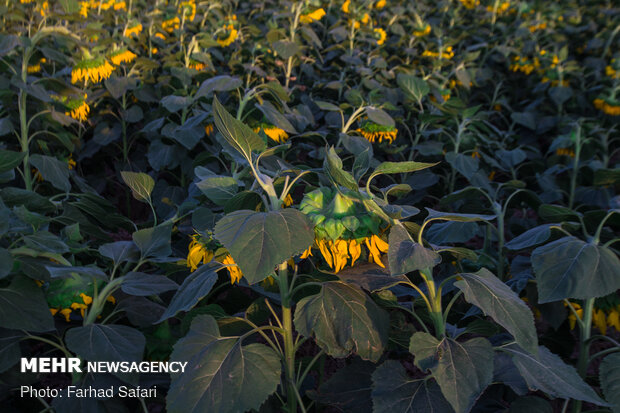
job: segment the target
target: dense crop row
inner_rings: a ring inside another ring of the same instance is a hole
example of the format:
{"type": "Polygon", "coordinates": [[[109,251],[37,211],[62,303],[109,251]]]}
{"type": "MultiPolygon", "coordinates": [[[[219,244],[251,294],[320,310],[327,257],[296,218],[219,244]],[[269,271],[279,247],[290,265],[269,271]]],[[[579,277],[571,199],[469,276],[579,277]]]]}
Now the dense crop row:
{"type": "Polygon", "coordinates": [[[176,0],[14,0],[0,6],[0,394],[7,411],[162,412],[515,412],[620,411],[620,289],[619,230],[620,9],[610,1],[390,0],[216,1],[176,0]],[[19,358],[51,356],[97,361],[180,361],[189,363],[183,374],[19,374],[19,358]],[[88,398],[20,397],[19,387],[65,388],[70,384],[80,388],[158,387],[157,396],[88,398]]]}

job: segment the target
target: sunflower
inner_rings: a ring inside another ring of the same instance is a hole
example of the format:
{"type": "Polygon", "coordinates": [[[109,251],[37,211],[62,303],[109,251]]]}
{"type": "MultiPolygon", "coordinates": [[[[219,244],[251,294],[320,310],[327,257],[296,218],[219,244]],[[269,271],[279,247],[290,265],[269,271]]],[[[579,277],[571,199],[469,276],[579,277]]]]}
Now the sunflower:
{"type": "Polygon", "coordinates": [[[434,52],[429,50],[425,50],[422,54],[423,57],[426,57],[439,58],[450,60],[454,56],[453,46],[447,46],[441,53],[439,52],[434,52]]]}
{"type": "Polygon", "coordinates": [[[180,21],[179,17],[175,16],[173,17],[163,21],[162,24],[162,29],[167,32],[171,33],[175,30],[180,28],[180,21]]]}
{"type": "Polygon", "coordinates": [[[288,140],[289,136],[284,130],[276,126],[262,123],[259,127],[254,128],[254,133],[259,133],[261,128],[265,134],[271,139],[276,142],[280,143],[284,143],[288,140]]]}
{"type": "Polygon", "coordinates": [[[129,50],[124,48],[113,52],[109,55],[110,60],[113,64],[118,66],[122,63],[130,63],[136,58],[136,54],[135,54],[129,50]]]}
{"type": "Polygon", "coordinates": [[[205,126],[205,132],[206,136],[211,136],[213,134],[214,130],[214,125],[211,123],[210,123],[205,126]]]}
{"type": "Polygon", "coordinates": [[[126,37],[138,36],[142,31],[143,27],[141,23],[137,22],[138,23],[135,23],[131,26],[127,26],[124,31],[123,36],[126,37]]]}
{"type": "Polygon", "coordinates": [[[69,116],[81,122],[87,121],[87,117],[90,111],[90,108],[86,102],[87,94],[84,94],[83,99],[72,99],[68,100],[65,104],[68,110],[65,113],[66,116],[69,116]]]}
{"type": "Polygon", "coordinates": [[[99,81],[107,79],[112,74],[114,67],[103,57],[97,57],[99,58],[94,58],[83,60],[74,67],[71,74],[72,76],[71,82],[75,84],[79,81],[90,81],[93,83],[98,83],[99,81]]]}
{"type": "Polygon", "coordinates": [[[224,32],[224,36],[220,37],[219,34],[216,40],[219,45],[223,47],[226,47],[230,45],[237,39],[238,35],[238,31],[234,28],[233,24],[229,24],[223,27],[224,32]]]}
{"type": "Polygon", "coordinates": [[[346,0],[343,4],[341,8],[341,10],[345,13],[349,13],[350,11],[350,0],[346,0]]]}
{"type": "Polygon", "coordinates": [[[620,102],[615,102],[610,99],[597,98],[593,101],[595,108],[601,111],[608,115],[613,116],[620,116],[620,102]]]}
{"type": "Polygon", "coordinates": [[[380,9],[384,8],[386,4],[386,0],[380,0],[376,2],[374,6],[375,9],[380,9]]]}
{"type": "Polygon", "coordinates": [[[46,63],[46,59],[45,58],[41,58],[36,64],[30,65],[27,68],[27,73],[30,74],[37,73],[41,72],[41,68],[42,70],[41,64],[46,63]]]}
{"type": "Polygon", "coordinates": [[[123,0],[119,0],[121,1],[115,1],[113,8],[115,11],[122,10],[126,10],[126,2],[123,0]]]}
{"type": "Polygon", "coordinates": [[[82,17],[87,18],[88,16],[89,5],[88,1],[80,1],[79,4],[80,9],[79,10],[79,15],[82,17]]]}
{"type": "Polygon", "coordinates": [[[238,283],[241,279],[243,277],[243,273],[237,265],[234,260],[230,254],[229,254],[223,259],[222,264],[229,265],[231,266],[227,267],[228,270],[231,278],[231,284],[238,283]]]}
{"type": "Polygon", "coordinates": [[[398,130],[394,127],[380,125],[369,121],[365,121],[356,131],[359,133],[370,142],[373,143],[376,141],[380,142],[387,141],[391,144],[396,138],[398,130]]]}
{"type": "Polygon", "coordinates": [[[323,8],[319,8],[310,13],[304,14],[300,16],[299,21],[299,22],[303,24],[307,23],[307,24],[315,22],[321,20],[325,15],[326,14],[323,8]]]}
{"type": "Polygon", "coordinates": [[[385,41],[387,37],[386,31],[381,28],[375,28],[374,31],[375,38],[377,39],[377,44],[380,45],[384,44],[385,41]]]}
{"type": "Polygon", "coordinates": [[[466,8],[469,9],[473,9],[480,4],[480,1],[478,0],[460,0],[461,4],[466,8]]]}
{"type": "Polygon", "coordinates": [[[190,22],[194,20],[196,13],[196,4],[194,0],[190,0],[186,1],[182,1],[179,5],[178,12],[178,14],[182,16],[184,15],[186,16],[186,20],[190,22]]]}
{"type": "Polygon", "coordinates": [[[201,262],[206,264],[212,260],[214,256],[214,252],[209,250],[201,243],[200,238],[198,234],[194,234],[190,243],[188,247],[187,263],[187,267],[189,267],[192,272],[197,269],[198,266],[201,262]]]}
{"type": "Polygon", "coordinates": [[[197,71],[200,71],[205,69],[206,65],[203,63],[193,59],[190,59],[190,61],[188,67],[188,68],[193,69],[197,71]]]}
{"type": "Polygon", "coordinates": [[[419,37],[423,37],[431,33],[431,28],[430,24],[426,23],[424,24],[423,24],[415,30],[413,32],[414,36],[419,37]]]}

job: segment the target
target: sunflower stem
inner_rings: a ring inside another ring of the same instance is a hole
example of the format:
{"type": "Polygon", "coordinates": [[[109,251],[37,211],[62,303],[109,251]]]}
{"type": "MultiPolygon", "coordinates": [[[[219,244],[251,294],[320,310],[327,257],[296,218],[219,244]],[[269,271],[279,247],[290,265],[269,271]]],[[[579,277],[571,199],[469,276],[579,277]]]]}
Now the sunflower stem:
{"type": "Polygon", "coordinates": [[[285,261],[278,266],[278,277],[282,306],[282,321],[283,327],[285,376],[287,396],[287,411],[290,413],[297,413],[297,400],[295,375],[295,349],[293,337],[294,330],[293,325],[291,303],[291,294],[289,293],[288,278],[288,263],[285,261]]]}

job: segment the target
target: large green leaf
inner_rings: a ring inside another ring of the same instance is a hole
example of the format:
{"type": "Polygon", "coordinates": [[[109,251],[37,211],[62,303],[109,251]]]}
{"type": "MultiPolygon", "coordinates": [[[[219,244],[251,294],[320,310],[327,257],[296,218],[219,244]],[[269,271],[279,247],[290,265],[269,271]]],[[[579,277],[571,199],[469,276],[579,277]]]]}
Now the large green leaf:
{"type": "Polygon", "coordinates": [[[620,353],[616,352],[605,357],[601,363],[599,370],[599,374],[602,390],[606,399],[612,406],[612,411],[615,413],[620,413],[620,353]]]}
{"type": "Polygon", "coordinates": [[[496,218],[496,215],[473,214],[461,213],[457,213],[437,211],[430,208],[424,208],[428,211],[428,215],[425,221],[438,220],[452,221],[461,222],[465,222],[490,221],[496,218]]]}
{"type": "Polygon", "coordinates": [[[303,298],[298,304],[295,313],[295,325],[299,333],[309,338],[313,333],[319,346],[326,350],[327,354],[336,357],[345,357],[355,352],[362,358],[376,362],[381,356],[387,343],[389,320],[388,314],[374,303],[370,297],[357,287],[341,282],[328,282],[323,284],[320,293],[303,298]]]}
{"type": "Polygon", "coordinates": [[[392,117],[382,109],[378,108],[371,107],[367,107],[365,112],[369,119],[373,122],[380,125],[388,127],[394,127],[395,123],[392,117]]]}
{"type": "Polygon", "coordinates": [[[159,321],[160,322],[174,316],[181,311],[187,311],[194,307],[197,303],[209,293],[216,282],[218,278],[216,271],[222,265],[214,263],[208,263],[201,266],[186,278],[173,297],[167,309],[161,317],[159,321]]]}
{"type": "Polygon", "coordinates": [[[154,261],[164,259],[171,254],[171,236],[172,224],[168,223],[165,223],[155,227],[142,229],[133,233],[132,236],[134,242],[140,250],[142,258],[150,258],[154,261]]]}
{"type": "Polygon", "coordinates": [[[130,272],[125,275],[120,289],[126,294],[138,296],[145,296],[156,295],[168,291],[176,289],[178,286],[176,282],[164,275],[150,274],[138,272],[130,272]]]}
{"type": "Polygon", "coordinates": [[[219,206],[225,205],[237,193],[238,187],[237,180],[232,177],[224,176],[210,176],[197,183],[196,185],[205,195],[210,200],[219,206]]]}
{"type": "Polygon", "coordinates": [[[38,169],[43,179],[51,183],[54,187],[63,191],[67,192],[71,189],[71,185],[69,181],[70,172],[68,166],[68,164],[50,156],[35,154],[30,157],[29,161],[32,166],[38,169]]]}
{"type": "Polygon", "coordinates": [[[444,397],[438,385],[434,381],[421,379],[411,379],[400,362],[393,360],[388,360],[376,369],[372,376],[373,382],[372,398],[373,404],[373,413],[416,413],[420,412],[431,413],[451,413],[453,409],[444,397]]]}
{"type": "Polygon", "coordinates": [[[316,392],[311,392],[307,393],[311,398],[321,404],[337,408],[344,412],[368,413],[372,412],[371,387],[372,389],[372,374],[375,369],[375,364],[368,361],[363,361],[356,358],[352,363],[340,369],[326,381],[321,384],[316,392]]]}
{"type": "Polygon", "coordinates": [[[441,256],[437,253],[413,241],[405,228],[399,225],[392,228],[389,235],[388,261],[391,275],[394,276],[405,274],[410,272],[427,268],[432,268],[441,262],[441,256]]]}
{"type": "Polygon", "coordinates": [[[140,173],[128,171],[121,171],[121,176],[123,180],[130,188],[135,199],[140,201],[149,202],[155,183],[154,179],[149,175],[145,173],[140,173]]]}
{"type": "Polygon", "coordinates": [[[594,390],[581,379],[575,368],[564,363],[561,358],[551,352],[543,346],[539,347],[538,354],[534,355],[527,352],[516,345],[502,347],[502,349],[511,355],[514,363],[527,383],[529,388],[534,391],[540,390],[554,397],[581,400],[604,406],[608,405],[594,392],[594,390]]]}
{"type": "Polygon", "coordinates": [[[559,224],[545,224],[530,229],[509,241],[509,242],[505,244],[506,249],[517,250],[528,248],[537,245],[546,241],[551,237],[551,227],[555,226],[559,226],[559,224]]]}
{"type": "Polygon", "coordinates": [[[240,268],[248,282],[252,284],[263,280],[275,270],[276,266],[295,255],[305,251],[314,241],[314,230],[308,218],[297,210],[289,208],[281,210],[268,212],[255,212],[246,210],[236,211],[228,214],[218,221],[215,227],[215,237],[224,245],[240,268]]]}
{"type": "Polygon", "coordinates": [[[353,267],[349,267],[341,271],[337,274],[338,278],[344,282],[354,284],[370,292],[380,291],[397,285],[402,282],[407,282],[408,280],[404,275],[396,276],[390,276],[390,272],[374,263],[367,263],[365,264],[357,264],[353,267]]]}
{"type": "Polygon", "coordinates": [[[565,298],[583,299],[608,295],[620,288],[620,260],[610,249],[580,240],[569,235],[533,250],[531,261],[537,280],[539,303],[544,303],[561,300],[565,298]]]}
{"type": "Polygon", "coordinates": [[[68,349],[74,352],[82,358],[91,361],[121,361],[136,362],[142,360],[142,357],[146,341],[144,335],[138,330],[134,328],[122,325],[113,325],[92,324],[85,326],[68,329],[65,339],[68,349]]]}
{"type": "Polygon", "coordinates": [[[401,89],[409,98],[419,102],[425,96],[430,92],[430,88],[427,82],[423,79],[412,75],[404,74],[399,74],[397,77],[397,82],[401,89]]]}
{"type": "Polygon", "coordinates": [[[463,292],[466,300],[480,308],[486,315],[491,317],[515,337],[517,343],[526,350],[535,354],[538,349],[538,341],[533,317],[529,308],[519,297],[516,293],[489,271],[484,268],[475,273],[465,273],[459,274],[462,279],[453,284],[463,292]]]}
{"type": "Polygon", "coordinates": [[[343,169],[343,165],[342,161],[335,151],[334,147],[330,147],[327,151],[324,162],[323,167],[326,172],[336,184],[341,185],[349,189],[357,191],[358,187],[357,183],[351,174],[343,169]]]}
{"type": "Polygon", "coordinates": [[[265,142],[251,129],[246,125],[232,116],[220,103],[215,97],[213,103],[213,114],[215,123],[218,130],[229,144],[242,155],[250,164],[252,161],[252,152],[255,151],[259,152],[264,150],[266,146],[265,142]]]}
{"type": "Polygon", "coordinates": [[[33,280],[20,276],[13,279],[11,283],[5,288],[0,288],[0,327],[11,329],[25,330],[36,332],[43,332],[53,330],[54,326],[53,320],[44,296],[42,291],[33,280]]]}
{"type": "Polygon", "coordinates": [[[171,413],[196,413],[201,412],[242,413],[252,409],[258,409],[268,396],[275,391],[280,381],[281,371],[281,361],[277,354],[270,348],[261,344],[251,344],[243,346],[237,337],[221,337],[215,319],[208,315],[201,315],[194,318],[189,334],[175,344],[171,360],[188,361],[187,369],[184,374],[173,377],[167,399],[167,411],[171,413]]]}
{"type": "Polygon", "coordinates": [[[0,174],[11,170],[20,164],[26,154],[23,152],[16,152],[2,149],[0,152],[0,174]]]}
{"type": "Polygon", "coordinates": [[[493,379],[493,367],[494,355],[493,348],[488,340],[481,338],[475,338],[463,343],[458,342],[450,338],[439,340],[427,333],[417,332],[411,337],[410,350],[415,355],[415,364],[423,370],[430,369],[432,375],[438,383],[444,396],[457,413],[465,413],[470,411],[476,400],[493,379]]]}

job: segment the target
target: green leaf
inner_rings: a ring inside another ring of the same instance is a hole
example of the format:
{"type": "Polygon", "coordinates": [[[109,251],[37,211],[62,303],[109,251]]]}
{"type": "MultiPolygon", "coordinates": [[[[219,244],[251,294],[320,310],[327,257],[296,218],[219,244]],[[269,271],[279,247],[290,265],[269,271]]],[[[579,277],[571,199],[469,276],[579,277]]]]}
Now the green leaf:
{"type": "Polygon", "coordinates": [[[137,200],[146,202],[150,202],[151,194],[155,185],[154,179],[146,173],[139,173],[128,171],[120,171],[123,180],[131,189],[133,197],[137,200]]]}
{"type": "Polygon", "coordinates": [[[483,221],[487,222],[492,220],[496,218],[496,215],[469,214],[459,213],[443,212],[434,210],[430,208],[424,208],[428,211],[428,215],[425,221],[437,220],[441,220],[461,222],[472,222],[483,221]]]}
{"type": "Polygon", "coordinates": [[[317,100],[313,101],[319,108],[319,109],[327,111],[332,111],[337,112],[341,110],[338,106],[332,103],[324,101],[317,100]]]}
{"type": "Polygon", "coordinates": [[[242,155],[250,163],[252,163],[252,151],[262,152],[265,148],[266,144],[255,132],[242,122],[233,117],[220,103],[216,97],[214,97],[213,104],[213,114],[216,126],[218,130],[229,144],[242,155]]]}
{"type": "Polygon", "coordinates": [[[428,163],[409,161],[404,162],[383,162],[373,171],[372,175],[373,177],[380,174],[385,174],[408,173],[413,172],[421,170],[432,167],[440,163],[428,163]]]}
{"type": "Polygon", "coordinates": [[[441,262],[441,256],[437,253],[413,241],[405,228],[401,226],[393,226],[390,232],[388,242],[389,246],[388,253],[388,259],[391,276],[395,276],[405,274],[410,272],[427,268],[433,268],[441,262]]]}
{"type": "Polygon", "coordinates": [[[68,164],[53,157],[36,154],[30,156],[29,163],[40,172],[43,179],[51,183],[56,188],[65,192],[70,191],[71,187],[69,180],[70,173],[68,168],[68,164]]]}
{"type": "Polygon", "coordinates": [[[430,88],[427,82],[422,79],[412,75],[402,74],[397,75],[397,82],[403,92],[410,98],[419,102],[425,96],[430,92],[430,88]]]}
{"type": "Polygon", "coordinates": [[[238,188],[237,180],[231,177],[225,176],[212,176],[204,179],[196,184],[196,185],[205,195],[210,200],[219,206],[223,206],[231,199],[232,199],[237,192],[238,188]]]}
{"type": "Polygon", "coordinates": [[[513,112],[511,115],[511,119],[516,123],[526,127],[532,130],[536,130],[536,122],[535,118],[533,114],[529,112],[513,112]]]}
{"type": "Polygon", "coordinates": [[[144,229],[134,232],[132,235],[133,240],[138,247],[141,253],[141,258],[151,258],[152,261],[157,261],[157,259],[164,259],[171,254],[171,237],[172,223],[166,223],[158,226],[144,229]]]}
{"type": "Polygon", "coordinates": [[[35,332],[44,332],[54,330],[54,323],[43,293],[40,287],[32,280],[23,276],[19,276],[14,278],[6,288],[0,288],[0,327],[11,329],[25,330],[35,332]]]}
{"type": "Polygon", "coordinates": [[[465,413],[470,411],[479,396],[492,381],[493,377],[493,363],[494,355],[493,348],[487,339],[481,338],[475,338],[463,343],[458,342],[450,338],[445,338],[440,341],[427,333],[417,332],[411,337],[410,350],[415,356],[415,364],[423,370],[430,369],[432,375],[438,383],[444,396],[457,413],[465,413]]]}
{"type": "Polygon", "coordinates": [[[173,113],[177,112],[182,109],[184,109],[188,107],[192,104],[193,100],[191,97],[171,95],[168,95],[161,99],[161,103],[169,112],[173,113]]]}
{"type": "Polygon", "coordinates": [[[343,186],[354,191],[358,191],[358,186],[356,181],[350,173],[344,170],[342,161],[335,151],[334,147],[330,147],[327,151],[323,166],[325,171],[335,183],[343,186]]]}
{"type": "Polygon", "coordinates": [[[298,304],[295,313],[295,325],[300,334],[309,337],[314,334],[317,344],[333,357],[346,357],[353,353],[357,354],[364,359],[376,362],[381,356],[386,345],[389,325],[389,317],[386,312],[375,304],[370,297],[357,287],[341,282],[327,282],[322,285],[321,293],[303,298],[298,304]]]}
{"type": "Polygon", "coordinates": [[[25,152],[17,152],[6,150],[0,150],[0,174],[11,170],[20,164],[25,156],[25,152]]]}
{"type": "Polygon", "coordinates": [[[218,277],[216,270],[221,268],[221,264],[213,263],[203,264],[186,278],[173,297],[169,305],[158,322],[161,322],[173,316],[182,311],[187,311],[194,307],[197,303],[209,293],[217,281],[218,277]]]}
{"type": "Polygon", "coordinates": [[[137,262],[140,257],[140,252],[136,244],[132,241],[117,241],[115,242],[101,245],[98,250],[101,255],[113,260],[116,265],[124,262],[137,262]]]}
{"type": "Polygon", "coordinates": [[[13,259],[9,251],[9,250],[0,247],[0,279],[4,278],[9,275],[13,267],[13,259]]]}
{"type": "Polygon", "coordinates": [[[539,303],[546,303],[561,300],[565,298],[584,299],[604,296],[614,292],[620,288],[620,261],[613,251],[608,248],[585,242],[574,237],[567,236],[537,248],[533,251],[531,261],[537,280],[539,303]]]}
{"type": "Polygon", "coordinates": [[[138,272],[129,272],[124,277],[124,279],[121,285],[121,290],[127,294],[137,296],[146,296],[155,295],[178,288],[178,284],[165,275],[149,274],[138,272]]]}
{"type": "Polygon", "coordinates": [[[236,89],[242,86],[242,82],[240,78],[233,77],[226,75],[221,75],[210,78],[204,81],[194,96],[194,100],[208,95],[215,91],[228,91],[236,89]]]}
{"type": "Polygon", "coordinates": [[[372,376],[373,384],[372,395],[373,413],[416,413],[420,412],[437,413],[451,413],[453,409],[443,396],[440,388],[434,381],[421,379],[411,379],[400,362],[393,360],[388,360],[376,369],[372,376]]]}
{"type": "Polygon", "coordinates": [[[273,43],[273,48],[278,55],[283,59],[286,60],[291,57],[299,53],[301,48],[294,42],[281,40],[273,43]]]}
{"type": "Polygon", "coordinates": [[[383,110],[379,108],[367,107],[365,112],[369,119],[373,122],[380,125],[388,127],[394,127],[395,123],[391,116],[383,110]]]}
{"type": "Polygon", "coordinates": [[[401,282],[409,280],[404,276],[390,276],[390,273],[378,265],[373,263],[368,263],[364,264],[357,264],[353,267],[346,268],[337,274],[338,278],[346,283],[354,284],[370,292],[380,291],[397,285],[401,282]]]}
{"type": "Polygon", "coordinates": [[[320,385],[317,392],[307,393],[312,399],[321,404],[334,407],[344,412],[371,413],[372,411],[371,389],[372,385],[372,374],[375,369],[375,364],[355,358],[351,363],[338,370],[326,381],[320,385]]]}
{"type": "Polygon", "coordinates": [[[210,315],[199,315],[193,320],[189,334],[175,344],[171,360],[190,361],[184,374],[173,377],[167,399],[167,412],[172,413],[200,413],[204,412],[239,413],[258,408],[277,388],[281,374],[281,362],[279,357],[271,348],[257,343],[242,346],[240,341],[235,337],[220,337],[216,321],[210,315]]]}
{"type": "Polygon", "coordinates": [[[138,330],[134,328],[122,325],[114,325],[90,324],[90,325],[68,329],[65,338],[67,348],[82,358],[91,361],[123,361],[134,362],[141,361],[146,341],[144,335],[138,330]]]}
{"type": "Polygon", "coordinates": [[[600,186],[617,185],[620,181],[620,169],[599,169],[594,172],[594,177],[593,184],[596,186],[600,186]]]}
{"type": "Polygon", "coordinates": [[[14,330],[0,329],[0,373],[4,372],[18,363],[22,354],[20,347],[20,342],[24,337],[24,333],[14,330]]]}
{"type": "Polygon", "coordinates": [[[559,226],[559,224],[545,224],[530,229],[509,241],[505,246],[507,249],[514,250],[518,250],[528,248],[542,243],[548,240],[551,236],[551,227],[555,226],[559,226]]]}
{"type": "Polygon", "coordinates": [[[458,275],[463,279],[453,284],[463,292],[465,299],[470,303],[475,305],[502,326],[515,337],[517,344],[533,354],[537,353],[538,345],[537,335],[532,314],[528,306],[519,297],[516,293],[489,271],[484,268],[475,273],[463,273],[458,275]]]}
{"type": "Polygon", "coordinates": [[[573,219],[577,219],[581,214],[563,206],[546,204],[542,204],[538,209],[538,213],[543,220],[555,222],[563,221],[573,219]]]}
{"type": "Polygon", "coordinates": [[[250,284],[261,281],[274,272],[276,266],[295,255],[305,251],[314,241],[314,232],[312,224],[305,215],[294,209],[289,208],[281,210],[268,212],[255,212],[246,210],[236,211],[228,214],[218,221],[215,227],[215,236],[227,249],[239,267],[250,284]]]}
{"type": "Polygon", "coordinates": [[[463,154],[462,153],[448,152],[445,157],[446,161],[457,171],[464,176],[470,181],[479,168],[479,160],[463,154]]]}
{"type": "Polygon", "coordinates": [[[540,346],[537,355],[533,355],[525,351],[515,344],[510,346],[502,347],[502,349],[511,355],[514,363],[527,383],[530,390],[535,391],[539,390],[549,394],[550,396],[560,398],[581,400],[603,406],[608,406],[594,391],[591,387],[584,382],[577,372],[575,368],[564,363],[561,358],[551,352],[543,346],[540,346]]]}
{"type": "Polygon", "coordinates": [[[616,352],[605,357],[601,363],[599,370],[599,376],[603,393],[606,399],[612,406],[613,413],[620,413],[620,353],[616,352]]]}

